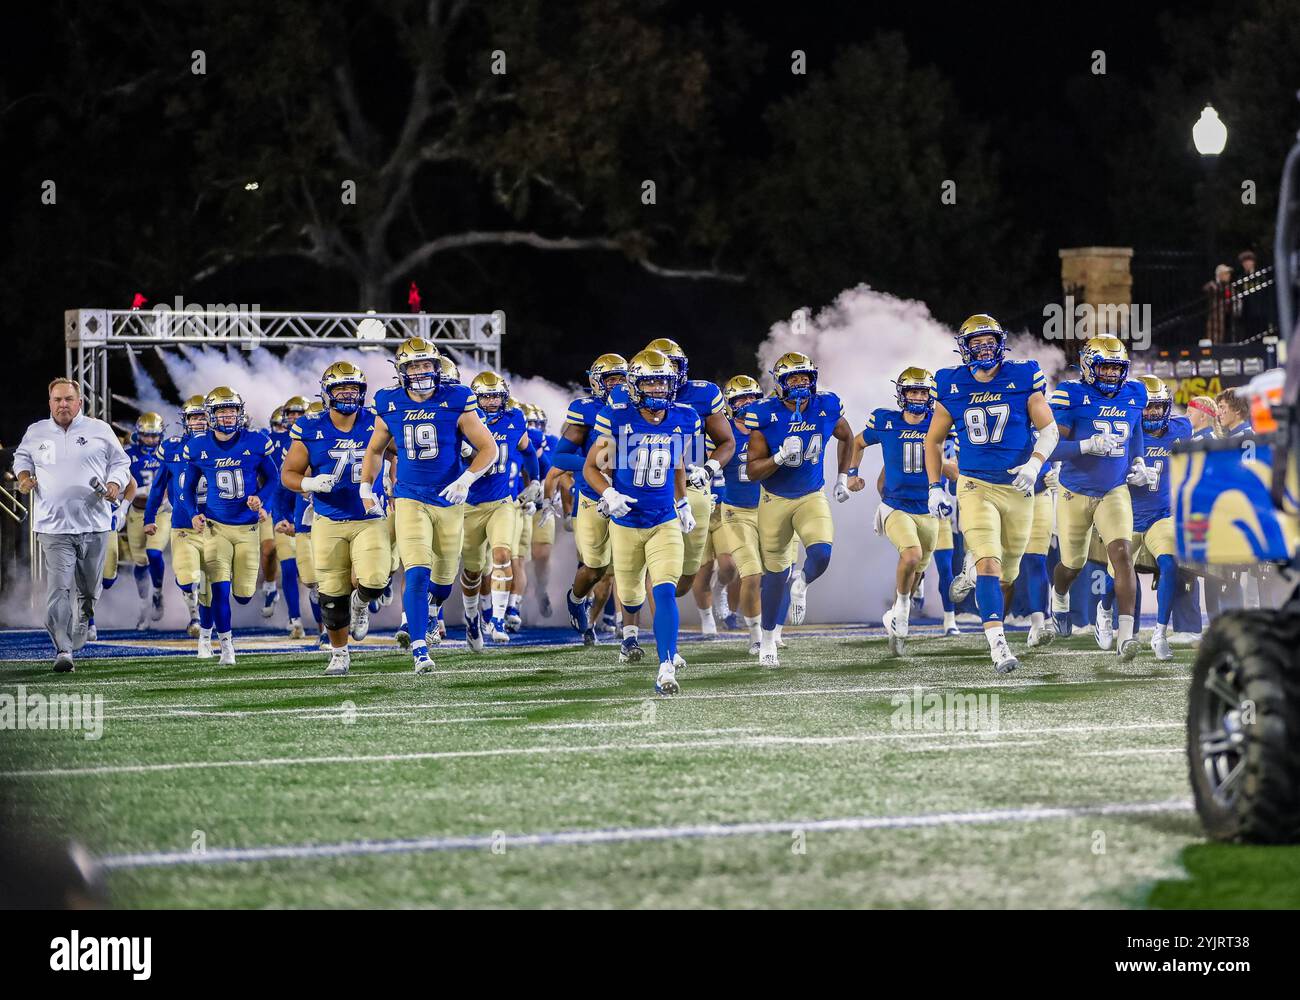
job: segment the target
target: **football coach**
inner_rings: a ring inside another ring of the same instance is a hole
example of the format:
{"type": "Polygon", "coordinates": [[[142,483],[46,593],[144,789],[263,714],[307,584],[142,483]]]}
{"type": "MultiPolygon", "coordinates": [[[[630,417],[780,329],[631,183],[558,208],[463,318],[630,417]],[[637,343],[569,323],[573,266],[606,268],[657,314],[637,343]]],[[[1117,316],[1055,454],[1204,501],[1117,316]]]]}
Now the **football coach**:
{"type": "Polygon", "coordinates": [[[79,386],[66,378],[55,378],[49,385],[50,419],[31,424],[15,453],[14,468],[20,491],[32,495],[31,517],[46,565],[47,583],[47,628],[56,649],[55,672],[73,671],[72,652],[84,646],[87,623],[102,588],[101,576],[113,521],[109,503],[121,500],[130,480],[130,461],[109,423],[83,415],[79,386]],[[74,610],[73,589],[79,594],[82,607],[74,610]]]}

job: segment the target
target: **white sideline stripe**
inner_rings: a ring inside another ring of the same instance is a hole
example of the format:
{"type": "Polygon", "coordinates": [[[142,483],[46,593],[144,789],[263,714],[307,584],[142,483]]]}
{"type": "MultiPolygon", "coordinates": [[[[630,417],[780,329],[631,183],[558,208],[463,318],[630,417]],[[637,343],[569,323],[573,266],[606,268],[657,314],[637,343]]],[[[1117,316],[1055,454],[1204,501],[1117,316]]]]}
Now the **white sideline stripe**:
{"type": "Polygon", "coordinates": [[[603,844],[779,834],[903,829],[1001,823],[1019,823],[1098,816],[1121,816],[1190,811],[1189,799],[1148,802],[1114,803],[1091,806],[1037,807],[877,817],[865,816],[812,820],[768,821],[614,829],[594,829],[497,836],[475,835],[379,841],[365,841],[217,849],[198,854],[187,851],[130,853],[105,856],[98,861],[106,869],[177,866],[292,859],[327,858],[462,850],[603,844]]]}
{"type": "MultiPolygon", "coordinates": [[[[34,769],[0,772],[0,778],[41,777],[58,777],[254,767],[387,763],[493,757],[632,752],[663,750],[760,748],[787,746],[831,746],[874,742],[884,740],[935,739],[933,732],[896,732],[892,733],[847,734],[836,736],[784,736],[764,735],[721,740],[676,741],[672,739],[641,743],[507,747],[472,750],[429,751],[394,754],[350,756],[291,757],[217,761],[198,761],[74,768],[34,769]]],[[[1001,731],[1000,735],[1068,734],[1084,732],[1183,728],[1181,722],[1100,726],[1028,728],[1001,731]]],[[[967,732],[951,734],[957,737],[990,737],[990,733],[967,732]]],[[[665,730],[665,735],[671,736],[673,731],[665,730]]]]}
{"type": "MultiPolygon", "coordinates": [[[[1142,678],[1109,678],[1048,681],[1026,680],[1010,682],[993,680],[958,684],[918,684],[895,686],[862,686],[825,688],[760,690],[736,692],[684,693],[673,697],[675,703],[681,702],[779,697],[810,697],[909,692],[917,688],[923,691],[938,691],[978,689],[1013,690],[1024,688],[1070,686],[1090,684],[1187,683],[1184,677],[1146,677],[1142,678]]],[[[639,703],[658,700],[648,691],[644,695],[561,698],[509,699],[485,701],[449,701],[403,706],[412,709],[453,709],[542,705],[639,703]]],[[[275,709],[221,710],[200,706],[194,710],[177,708],[159,713],[105,714],[105,719],[145,719],[192,716],[241,717],[252,715],[291,715],[320,711],[323,706],[275,709]]]]}
{"type": "Polygon", "coordinates": [[[907,753],[918,753],[975,750],[1019,746],[1039,746],[1046,745],[1049,741],[1041,740],[1007,740],[960,744],[939,744],[922,747],[907,747],[907,753]]]}
{"type": "Polygon", "coordinates": [[[1114,757],[1138,755],[1183,754],[1187,751],[1185,746],[1164,748],[1130,748],[1113,750],[1078,753],[1077,756],[1092,757],[1114,757]]]}

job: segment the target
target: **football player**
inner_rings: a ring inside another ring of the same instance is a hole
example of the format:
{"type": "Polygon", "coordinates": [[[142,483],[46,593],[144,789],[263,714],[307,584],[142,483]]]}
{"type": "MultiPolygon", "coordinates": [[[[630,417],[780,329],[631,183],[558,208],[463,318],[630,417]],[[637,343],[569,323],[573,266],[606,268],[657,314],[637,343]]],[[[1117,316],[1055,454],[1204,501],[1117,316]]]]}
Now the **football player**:
{"type": "MultiPolygon", "coordinates": [[[[555,538],[556,517],[553,508],[548,512],[549,503],[544,495],[539,501],[539,508],[533,516],[533,533],[530,553],[535,577],[539,614],[544,618],[549,618],[553,612],[548,594],[549,574],[549,562],[555,538]]],[[[529,404],[525,411],[528,421],[529,432],[539,464],[539,478],[545,483],[548,479],[551,467],[551,457],[558,440],[555,436],[546,433],[547,415],[539,405],[529,404]]]]}
{"type": "Polygon", "coordinates": [[[658,338],[647,344],[645,350],[659,351],[669,359],[677,375],[674,397],[676,404],[691,406],[701,417],[702,433],[694,440],[686,458],[687,494],[696,526],[685,541],[682,577],[677,587],[677,596],[684,596],[689,592],[702,561],[709,534],[713,503],[712,484],[722,468],[734,455],[735,443],[721,391],[717,385],[707,380],[688,379],[688,360],[681,347],[670,338],[658,338]]]}
{"type": "Polygon", "coordinates": [[[170,536],[170,511],[155,516],[156,531],[150,536],[145,533],[145,511],[151,486],[162,464],[157,454],[165,429],[163,418],[156,412],[146,412],[137,417],[131,443],[125,450],[131,462],[130,472],[138,485],[138,491],[126,515],[126,535],[134,567],[134,577],[141,602],[136,629],[146,629],[150,620],[157,621],[162,618],[164,608],[162,587],[164,568],[163,553],[170,536]]]}
{"type": "Polygon", "coordinates": [[[525,413],[520,409],[508,406],[510,390],[507,380],[490,369],[475,376],[470,386],[493,442],[493,462],[469,490],[464,517],[461,587],[464,606],[467,643],[474,652],[482,651],[485,637],[495,643],[509,643],[505,620],[513,580],[512,550],[520,519],[510,485],[512,463],[521,462],[529,482],[524,495],[540,495],[536,457],[527,434],[525,413]],[[486,553],[491,559],[490,605],[483,607],[487,620],[484,625],[480,616],[480,594],[486,553]]]}
{"type": "Polygon", "coordinates": [[[728,414],[736,443],[732,457],[724,467],[721,503],[721,526],[717,547],[733,561],[740,579],[739,606],[750,636],[749,655],[758,656],[761,648],[760,586],[762,567],[758,528],[759,484],[750,480],[747,469],[749,433],[744,424],[746,410],[764,398],[759,382],[747,375],[736,375],[726,382],[724,390],[728,414]]]}
{"type": "MultiPolygon", "coordinates": [[[[857,467],[865,448],[878,444],[882,447],[884,486],[876,517],[880,529],[900,554],[896,570],[896,597],[893,606],[884,613],[883,624],[892,654],[902,656],[907,638],[913,590],[928,567],[937,542],[939,518],[929,512],[923,447],[935,407],[936,383],[933,373],[923,368],[909,366],[895,380],[897,409],[878,408],[869,415],[865,429],[854,438],[848,487],[853,493],[866,487],[857,467]]],[[[944,476],[955,476],[955,463],[945,462],[944,476]]]]}
{"type": "Polygon", "coordinates": [[[410,646],[415,674],[428,674],[435,668],[426,648],[431,596],[437,608],[451,595],[462,548],[465,501],[470,489],[498,457],[496,441],[479,416],[476,398],[471,388],[459,384],[441,385],[440,355],[434,344],[421,338],[410,338],[399,346],[394,361],[400,385],[377,392],[375,425],[365,454],[359,489],[367,514],[380,510],[373,484],[380,478],[385,452],[395,443],[397,455],[396,483],[393,491],[398,545],[405,578],[403,603],[412,638],[410,646]],[[463,436],[476,451],[468,467],[462,471],[459,441],[463,436]]]}
{"type": "MultiPolygon", "coordinates": [[[[143,518],[145,534],[152,539],[162,533],[169,533],[172,547],[173,572],[191,618],[186,631],[190,637],[197,638],[204,627],[210,635],[213,624],[209,587],[203,573],[203,535],[192,528],[194,509],[181,506],[180,481],[189,464],[184,455],[184,446],[194,436],[207,430],[207,415],[204,396],[195,394],[187,399],[181,407],[182,434],[168,438],[160,443],[155,454],[161,463],[154,476],[143,518]],[[164,498],[169,502],[171,509],[162,521],[164,498]]],[[[196,498],[199,504],[206,503],[206,483],[203,483],[196,498]]],[[[209,646],[205,659],[212,656],[209,646]]]]}
{"type": "Polygon", "coordinates": [[[1032,527],[1033,490],[1040,471],[1060,436],[1044,395],[1047,381],[1037,362],[1006,359],[1006,335],[997,320],[986,314],[977,314],[964,321],[956,335],[961,365],[936,372],[937,399],[925,444],[925,459],[928,482],[927,508],[935,516],[948,517],[959,503],[959,525],[976,565],[976,598],[995,669],[1002,674],[1020,665],[1007,646],[1003,625],[1004,612],[1032,527]],[[944,442],[955,425],[958,438],[957,500],[942,487],[944,442]]]}
{"type": "MultiPolygon", "coordinates": [[[[696,528],[687,490],[684,456],[703,427],[696,408],[673,402],[679,373],[667,356],[658,351],[644,350],[628,364],[626,401],[612,398],[596,417],[597,442],[588,453],[583,472],[588,491],[600,491],[600,511],[610,519],[609,531],[616,582],[629,621],[634,620],[646,598],[647,576],[654,596],[654,630],[660,666],[654,690],[665,697],[679,692],[676,670],[679,618],[676,589],[682,574],[686,535],[696,528]]],[[[637,625],[624,624],[624,645],[637,639],[637,625]]]]}
{"type": "Polygon", "coordinates": [[[587,457],[598,436],[595,428],[596,418],[605,405],[610,391],[626,382],[628,371],[627,361],[619,354],[607,353],[597,358],[587,373],[591,394],[575,399],[570,403],[552,461],[554,469],[574,473],[574,486],[577,502],[573,527],[579,562],[572,586],[565,596],[572,627],[581,634],[585,645],[595,644],[596,636],[592,624],[592,608],[603,608],[613,581],[604,584],[612,558],[609,537],[609,520],[596,511],[601,493],[593,493],[586,483],[583,471],[587,457]]]}
{"type": "MultiPolygon", "coordinates": [[[[192,527],[204,535],[204,571],[210,583],[215,628],[220,646],[220,664],[234,665],[235,655],[231,625],[231,598],[246,605],[257,591],[259,522],[269,518],[269,505],[278,486],[278,470],[272,455],[274,445],[262,434],[240,427],[245,405],[241,395],[227,386],[218,386],[204,398],[209,430],[193,437],[184,444],[183,456],[188,464],[180,485],[184,505],[194,512],[192,527]],[[201,507],[194,502],[200,482],[207,483],[206,503],[201,507]]],[[[210,650],[211,632],[200,629],[199,656],[210,650]]]]}
{"type": "Polygon", "coordinates": [[[1089,534],[1095,525],[1115,573],[1115,591],[1118,607],[1117,653],[1124,660],[1131,660],[1139,650],[1134,627],[1136,584],[1132,560],[1133,514],[1129,485],[1148,485],[1144,461],[1143,415],[1148,390],[1143,383],[1127,379],[1130,365],[1124,344],[1115,337],[1092,337],[1079,352],[1081,379],[1062,381],[1051,395],[1051,408],[1062,437],[1054,457],[1062,460],[1056,518],[1061,560],[1053,574],[1052,608],[1054,615],[1067,616],[1070,609],[1069,589],[1087,560],[1089,534]]]}
{"type": "Polygon", "coordinates": [[[1218,407],[1213,397],[1203,395],[1194,397],[1188,402],[1185,413],[1193,432],[1193,439],[1214,438],[1218,419],[1218,407]]]}
{"type": "Polygon", "coordinates": [[[377,417],[365,404],[367,382],[361,370],[349,362],[336,362],[327,368],[321,378],[321,395],[327,407],[299,418],[290,429],[292,444],[280,474],[284,487],[309,498],[312,511],[308,539],[313,573],[318,587],[322,620],[331,642],[331,659],[325,672],[327,676],[347,675],[350,667],[349,638],[364,639],[369,629],[369,601],[380,599],[391,574],[388,528],[381,505],[369,512],[361,500],[362,458],[372,438],[377,417]]]}
{"type": "Polygon", "coordinates": [[[807,587],[824,573],[830,562],[834,534],[829,504],[824,492],[823,453],[827,439],[836,438],[839,477],[834,492],[838,503],[851,496],[847,486],[854,437],[837,394],[818,390],[818,368],[807,355],[791,352],[781,356],[770,371],[776,387],[776,397],[764,399],[746,408],[745,425],[749,433],[746,469],[750,480],[762,483],[757,520],[764,573],[760,587],[762,627],[760,665],[779,667],[775,630],[785,620],[787,608],[800,608],[798,615],[791,613],[792,622],[802,621],[807,587]],[[803,569],[792,573],[791,541],[797,535],[806,551],[803,569]]]}
{"type": "MultiPolygon", "coordinates": [[[[272,618],[274,604],[279,598],[279,566],[284,560],[295,561],[296,555],[295,543],[291,535],[277,530],[277,518],[270,517],[260,525],[259,534],[261,553],[263,604],[260,610],[263,618],[272,618]]],[[[277,468],[276,497],[272,502],[271,509],[278,509],[282,506],[287,510],[292,511],[292,497],[285,497],[282,504],[278,501],[281,490],[278,473],[291,444],[289,432],[294,422],[308,411],[309,402],[304,396],[294,395],[273,411],[268,430],[262,432],[274,445],[272,456],[277,468]]],[[[293,577],[292,581],[287,578],[283,581],[286,596],[291,589],[296,596],[298,591],[297,568],[296,564],[287,570],[293,577]]],[[[291,620],[299,617],[297,608],[288,606],[291,632],[295,631],[291,620]]]]}
{"type": "MultiPolygon", "coordinates": [[[[513,456],[509,464],[510,478],[509,493],[514,504],[516,525],[511,553],[512,578],[504,621],[507,632],[518,633],[522,626],[521,606],[528,589],[526,561],[532,546],[533,522],[542,487],[540,458],[532,436],[528,435],[526,446],[513,456]]],[[[510,397],[506,406],[523,414],[525,434],[528,434],[527,423],[528,405],[510,397]]]]}

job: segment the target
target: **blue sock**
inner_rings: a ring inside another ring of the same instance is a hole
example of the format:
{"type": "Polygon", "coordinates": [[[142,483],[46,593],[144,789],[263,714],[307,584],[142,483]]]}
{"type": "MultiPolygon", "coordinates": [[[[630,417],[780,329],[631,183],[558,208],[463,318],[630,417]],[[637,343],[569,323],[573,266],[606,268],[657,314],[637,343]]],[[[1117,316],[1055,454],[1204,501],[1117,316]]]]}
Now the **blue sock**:
{"type": "Polygon", "coordinates": [[[610,595],[605,605],[604,612],[607,615],[614,616],[616,613],[616,605],[612,589],[610,595]]]}
{"type": "Polygon", "coordinates": [[[212,603],[212,613],[218,635],[231,632],[231,581],[218,582],[211,583],[212,603]]]}
{"type": "Polygon", "coordinates": [[[938,573],[942,606],[945,613],[953,612],[954,608],[949,595],[949,588],[954,577],[953,566],[953,549],[947,549],[935,550],[933,557],[938,573]]]}
{"type": "Polygon", "coordinates": [[[764,572],[761,579],[760,588],[761,614],[761,627],[768,631],[774,629],[778,621],[783,622],[789,605],[789,597],[788,582],[791,575],[789,567],[779,572],[764,572]]]}
{"type": "Polygon", "coordinates": [[[416,566],[405,570],[405,587],[403,595],[403,605],[412,639],[412,647],[419,646],[424,647],[429,618],[429,608],[428,603],[430,584],[430,567],[416,566]]]}
{"type": "Polygon", "coordinates": [[[164,559],[161,551],[148,550],[147,554],[148,560],[148,570],[152,580],[153,585],[155,589],[161,589],[163,584],[164,570],[164,559]]]}
{"type": "Polygon", "coordinates": [[[655,602],[654,620],[653,624],[658,654],[660,662],[672,661],[677,651],[679,624],[679,612],[677,602],[675,583],[669,582],[654,586],[653,591],[655,602]]]}
{"type": "Polygon", "coordinates": [[[803,571],[806,583],[810,584],[822,575],[828,567],[831,557],[832,547],[831,543],[815,543],[807,548],[803,571]]]}
{"type": "Polygon", "coordinates": [[[315,622],[318,628],[322,626],[321,609],[319,601],[315,596],[310,596],[309,601],[315,622]]]}
{"type": "Polygon", "coordinates": [[[1048,599],[1049,582],[1047,570],[1047,558],[1045,554],[1027,554],[1022,558],[1021,573],[1026,579],[1030,611],[1047,614],[1049,606],[1048,599]]]}
{"type": "Polygon", "coordinates": [[[197,607],[200,627],[206,629],[212,629],[214,626],[214,616],[212,608],[210,604],[206,605],[200,602],[197,607]]]}
{"type": "Polygon", "coordinates": [[[296,563],[296,559],[286,559],[280,561],[281,575],[281,585],[286,603],[289,618],[294,619],[300,617],[300,604],[299,581],[296,563]]]}
{"type": "Polygon", "coordinates": [[[1004,615],[1003,597],[1000,577],[995,575],[981,575],[976,576],[975,594],[981,617],[984,623],[993,622],[1002,622],[1004,615]]]}
{"type": "Polygon", "coordinates": [[[449,599],[454,589],[454,584],[445,584],[431,583],[429,586],[429,596],[435,607],[436,611],[436,620],[441,621],[443,617],[443,611],[442,607],[443,603],[449,599]]]}
{"type": "Polygon", "coordinates": [[[1101,597],[1101,606],[1104,611],[1109,612],[1113,611],[1115,593],[1113,577],[1107,574],[1105,578],[1106,582],[1104,591],[1101,597]]]}

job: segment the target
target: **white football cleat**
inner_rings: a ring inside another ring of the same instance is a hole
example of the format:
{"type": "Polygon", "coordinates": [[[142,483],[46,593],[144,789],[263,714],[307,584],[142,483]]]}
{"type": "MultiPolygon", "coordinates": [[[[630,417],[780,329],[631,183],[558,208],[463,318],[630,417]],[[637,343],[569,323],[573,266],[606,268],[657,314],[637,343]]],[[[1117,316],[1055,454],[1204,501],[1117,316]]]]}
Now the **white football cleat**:
{"type": "Polygon", "coordinates": [[[686,667],[687,663],[680,654],[675,652],[673,658],[673,665],[674,669],[680,669],[686,667]]]}
{"type": "Polygon", "coordinates": [[[792,576],[790,586],[790,600],[788,618],[791,625],[801,625],[805,619],[807,603],[807,585],[804,573],[800,570],[796,570],[792,576]]]}
{"type": "Polygon", "coordinates": [[[198,638],[200,630],[200,625],[197,619],[193,619],[187,627],[187,635],[191,638],[198,638]]]}
{"type": "Polygon", "coordinates": [[[432,623],[427,627],[425,635],[426,645],[429,647],[435,647],[440,645],[443,637],[441,633],[438,629],[436,623],[432,623]]]}
{"type": "Polygon", "coordinates": [[[992,660],[998,674],[1009,673],[1018,668],[1019,662],[1011,652],[1005,638],[997,641],[991,651],[992,660]]]}
{"type": "Polygon", "coordinates": [[[506,644],[510,642],[510,637],[506,629],[505,624],[503,619],[494,618],[489,620],[486,631],[486,635],[487,639],[495,644],[506,644]]]}
{"type": "Polygon", "coordinates": [[[1095,631],[1095,636],[1098,646],[1103,650],[1110,650],[1114,639],[1114,630],[1110,613],[1105,611],[1098,601],[1095,631]]]}
{"type": "Polygon", "coordinates": [[[1120,643],[1117,654],[1120,659],[1125,662],[1132,661],[1136,656],[1139,650],[1139,642],[1137,638],[1129,638],[1120,643]]]}
{"type": "Polygon", "coordinates": [[[302,622],[300,618],[292,618],[289,623],[289,639],[305,639],[305,631],[302,622]]]}
{"type": "Polygon", "coordinates": [[[151,601],[151,617],[153,621],[158,621],[162,619],[164,611],[164,596],[162,590],[154,590],[151,601]]]}
{"type": "Polygon", "coordinates": [[[895,611],[892,607],[885,611],[882,617],[882,623],[887,636],[889,648],[892,655],[903,656],[907,628],[895,626],[895,611]]]}
{"type": "Polygon", "coordinates": [[[949,598],[954,605],[960,605],[975,588],[975,560],[968,550],[965,556],[962,571],[954,577],[949,587],[949,598]]]}
{"type": "Polygon", "coordinates": [[[1041,648],[1050,645],[1057,636],[1054,619],[1045,616],[1043,624],[1039,626],[1031,625],[1027,638],[1026,644],[1027,648],[1041,648]]]}
{"type": "Polygon", "coordinates": [[[767,653],[760,652],[759,657],[760,666],[774,668],[780,667],[778,656],[775,652],[767,653]]]}
{"type": "Polygon", "coordinates": [[[261,616],[266,619],[269,619],[273,613],[274,604],[279,600],[280,596],[278,587],[269,593],[263,592],[263,605],[260,609],[261,616]]]}
{"type": "Polygon", "coordinates": [[[235,651],[233,642],[233,638],[224,638],[219,640],[220,652],[219,664],[223,666],[231,666],[235,665],[235,651]]]}
{"type": "Polygon", "coordinates": [[[785,641],[782,636],[778,635],[775,639],[775,644],[778,649],[783,649],[787,647],[787,643],[785,641]]]}
{"type": "Polygon", "coordinates": [[[1170,646],[1193,646],[1199,644],[1202,637],[1200,633],[1182,632],[1171,632],[1166,634],[1170,646]]]}
{"type": "Polygon", "coordinates": [[[434,663],[424,650],[414,654],[413,664],[414,664],[413,672],[418,675],[423,675],[433,673],[435,669],[434,663]]]}
{"type": "Polygon", "coordinates": [[[1153,651],[1157,660],[1162,661],[1167,661],[1173,658],[1172,650],[1167,637],[1153,634],[1150,643],[1151,648],[1153,651]]]}
{"type": "Polygon", "coordinates": [[[761,642],[756,641],[751,643],[749,650],[749,656],[759,656],[761,652],[761,642]]]}
{"type": "Polygon", "coordinates": [[[205,638],[201,632],[197,638],[196,657],[199,659],[209,659],[213,656],[211,640],[211,635],[205,638]]]}
{"type": "Polygon", "coordinates": [[[355,640],[363,640],[368,633],[370,627],[368,602],[363,599],[358,591],[353,591],[350,599],[351,605],[351,618],[349,627],[350,637],[355,640]]]}
{"type": "Polygon", "coordinates": [[[141,606],[137,617],[136,630],[148,630],[150,620],[149,613],[149,605],[146,603],[141,606]]]}
{"type": "Polygon", "coordinates": [[[349,674],[350,658],[349,650],[345,647],[332,649],[330,661],[324,673],[325,676],[341,676],[349,674]]]}
{"type": "Polygon", "coordinates": [[[467,645],[473,653],[481,653],[484,648],[484,641],[482,627],[482,617],[478,613],[471,617],[466,619],[466,637],[467,645]]]}
{"type": "Polygon", "coordinates": [[[659,668],[654,687],[656,693],[662,696],[669,696],[677,694],[680,690],[675,674],[675,668],[673,663],[669,661],[664,661],[659,668]]]}

